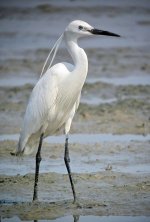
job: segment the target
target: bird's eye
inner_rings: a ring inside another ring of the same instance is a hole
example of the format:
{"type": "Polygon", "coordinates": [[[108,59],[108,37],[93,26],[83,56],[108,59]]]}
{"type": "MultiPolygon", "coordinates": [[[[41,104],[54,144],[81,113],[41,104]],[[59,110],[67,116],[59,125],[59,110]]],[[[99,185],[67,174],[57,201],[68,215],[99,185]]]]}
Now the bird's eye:
{"type": "Polygon", "coordinates": [[[79,30],[83,30],[83,26],[79,26],[79,28],[78,26],[79,30]]]}

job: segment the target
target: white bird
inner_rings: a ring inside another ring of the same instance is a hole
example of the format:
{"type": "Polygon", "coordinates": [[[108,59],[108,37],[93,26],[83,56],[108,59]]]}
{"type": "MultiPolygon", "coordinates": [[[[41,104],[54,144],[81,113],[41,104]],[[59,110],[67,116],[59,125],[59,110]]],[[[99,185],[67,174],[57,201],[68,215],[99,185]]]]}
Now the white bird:
{"type": "Polygon", "coordinates": [[[80,98],[81,92],[83,86],[87,75],[88,69],[88,61],[87,56],[84,50],[78,46],[77,40],[81,37],[88,36],[99,35],[103,35],[114,36],[119,37],[119,35],[109,32],[100,30],[94,28],[86,22],[79,20],[77,20],[70,23],[66,28],[64,32],[57,41],[50,53],[42,70],[41,77],[35,86],[31,94],[27,107],[24,118],[23,126],[21,131],[18,146],[15,155],[30,154],[38,145],[38,150],[36,156],[35,179],[34,188],[33,201],[38,199],[38,181],[39,169],[41,158],[41,152],[42,142],[44,138],[50,135],[55,134],[58,129],[64,127],[65,131],[66,138],[65,143],[65,148],[64,159],[67,169],[70,181],[74,199],[74,203],[76,200],[76,195],[71,173],[69,162],[70,162],[68,144],[68,136],[73,118],[77,109],[79,105],[80,98]],[[57,51],[62,39],[64,39],[67,48],[72,58],[74,65],[64,62],[56,64],[53,66],[51,66],[54,59],[57,51]],[[51,62],[48,68],[44,74],[43,74],[45,66],[52,52],[54,52],[51,62]]]}

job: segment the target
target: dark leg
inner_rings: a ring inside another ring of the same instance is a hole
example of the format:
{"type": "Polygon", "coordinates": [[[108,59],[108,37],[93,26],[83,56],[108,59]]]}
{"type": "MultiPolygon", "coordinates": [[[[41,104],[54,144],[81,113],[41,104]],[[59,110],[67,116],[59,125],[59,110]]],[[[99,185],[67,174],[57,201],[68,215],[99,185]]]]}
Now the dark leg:
{"type": "Polygon", "coordinates": [[[40,163],[42,158],[41,157],[41,150],[44,133],[43,135],[42,133],[40,139],[38,149],[36,156],[36,161],[35,176],[34,188],[33,201],[34,201],[38,199],[38,183],[39,171],[40,163]]]}
{"type": "Polygon", "coordinates": [[[79,215],[73,215],[74,221],[74,222],[78,222],[79,220],[79,215]]]}
{"type": "Polygon", "coordinates": [[[70,165],[69,164],[70,160],[69,156],[68,141],[68,137],[66,137],[65,145],[65,149],[64,158],[65,163],[68,173],[70,181],[73,194],[74,200],[74,204],[76,201],[76,195],[74,186],[71,173],[70,165]]]}

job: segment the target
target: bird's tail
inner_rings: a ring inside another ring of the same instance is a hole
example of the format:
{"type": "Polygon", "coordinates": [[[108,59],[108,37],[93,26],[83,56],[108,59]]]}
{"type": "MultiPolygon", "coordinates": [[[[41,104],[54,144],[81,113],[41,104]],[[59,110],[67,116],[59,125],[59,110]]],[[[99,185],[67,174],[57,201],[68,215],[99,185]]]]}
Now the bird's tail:
{"type": "Polygon", "coordinates": [[[24,150],[25,150],[23,145],[22,142],[22,137],[20,134],[19,140],[17,146],[11,153],[11,155],[18,156],[22,156],[24,154],[24,150]]]}
{"type": "Polygon", "coordinates": [[[17,146],[14,151],[11,152],[11,155],[18,156],[28,155],[32,153],[35,147],[33,144],[28,143],[28,138],[24,139],[23,141],[22,136],[21,134],[19,140],[19,141],[17,146]]]}

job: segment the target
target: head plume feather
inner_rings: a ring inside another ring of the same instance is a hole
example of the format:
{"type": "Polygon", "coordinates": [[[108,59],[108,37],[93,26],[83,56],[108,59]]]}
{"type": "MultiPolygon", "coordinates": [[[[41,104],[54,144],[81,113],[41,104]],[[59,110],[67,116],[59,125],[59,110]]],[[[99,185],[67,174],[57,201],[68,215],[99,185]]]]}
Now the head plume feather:
{"type": "Polygon", "coordinates": [[[48,69],[50,69],[51,66],[54,60],[59,47],[61,42],[62,42],[62,41],[64,34],[62,34],[55,43],[53,47],[47,57],[44,64],[41,72],[40,77],[41,78],[48,69]],[[47,69],[45,69],[45,68],[48,63],[50,57],[53,52],[53,54],[52,59],[51,59],[47,69]]]}

